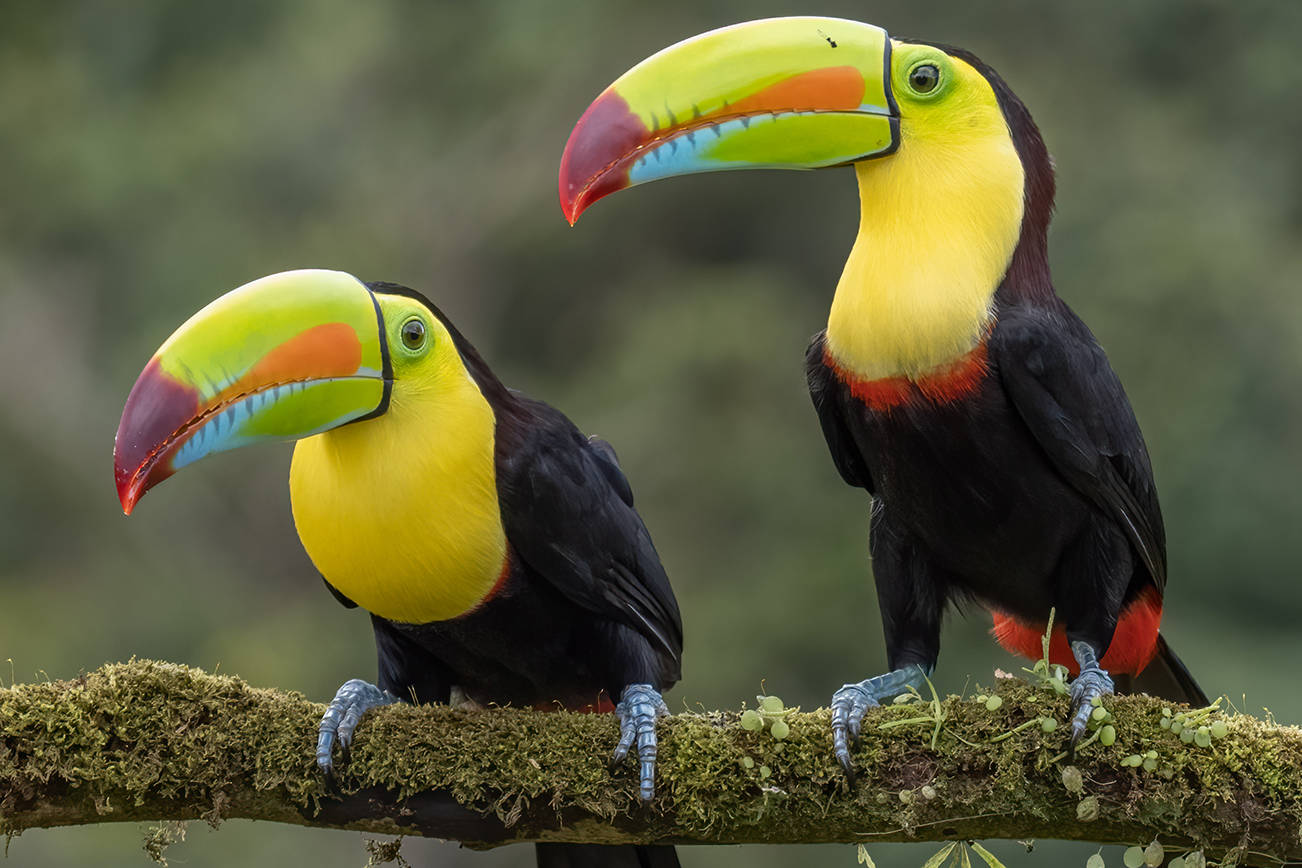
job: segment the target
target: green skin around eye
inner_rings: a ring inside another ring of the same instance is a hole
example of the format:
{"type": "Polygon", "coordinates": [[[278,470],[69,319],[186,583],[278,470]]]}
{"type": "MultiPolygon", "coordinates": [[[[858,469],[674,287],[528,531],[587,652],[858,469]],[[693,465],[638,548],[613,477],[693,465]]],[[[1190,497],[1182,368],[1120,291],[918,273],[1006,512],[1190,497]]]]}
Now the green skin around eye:
{"type": "Polygon", "coordinates": [[[928,101],[937,99],[950,90],[956,81],[956,74],[948,57],[939,54],[931,46],[904,43],[897,45],[892,61],[893,73],[892,77],[897,96],[906,100],[928,101]],[[929,90],[924,83],[916,80],[922,70],[930,71],[929,90]]]}

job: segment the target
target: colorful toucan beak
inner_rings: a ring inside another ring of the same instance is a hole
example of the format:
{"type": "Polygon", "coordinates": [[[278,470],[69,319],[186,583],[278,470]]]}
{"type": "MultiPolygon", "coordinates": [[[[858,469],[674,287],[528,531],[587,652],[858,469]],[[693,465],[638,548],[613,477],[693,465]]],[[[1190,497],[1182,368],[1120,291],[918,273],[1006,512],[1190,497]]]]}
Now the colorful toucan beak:
{"type": "Polygon", "coordinates": [[[560,202],[571,225],[589,205],[609,194],[640,183],[683,174],[742,168],[821,168],[894,152],[899,142],[898,118],[890,87],[890,39],[884,30],[864,23],[825,17],[792,17],[755,21],[718,29],[678,43],[641,62],[606,89],[578,120],[562,157],[559,178],[560,202]]]}
{"type": "Polygon", "coordinates": [[[159,348],[138,379],[127,400],[114,444],[116,486],[125,514],[129,514],[143,493],[186,465],[210,454],[265,440],[295,440],[386,411],[392,379],[383,322],[375,297],[359,279],[339,271],[299,270],[263,277],[222,296],[189,319],[159,348]]]}

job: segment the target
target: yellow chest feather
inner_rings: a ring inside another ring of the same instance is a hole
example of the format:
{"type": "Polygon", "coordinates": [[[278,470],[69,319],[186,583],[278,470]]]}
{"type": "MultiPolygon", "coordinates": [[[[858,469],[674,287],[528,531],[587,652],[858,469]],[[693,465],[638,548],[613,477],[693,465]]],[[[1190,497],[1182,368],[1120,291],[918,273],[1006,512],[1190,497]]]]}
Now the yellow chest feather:
{"type": "Polygon", "coordinates": [[[911,140],[906,127],[900,152],[889,158],[856,164],[861,200],[860,230],[838,285],[828,321],[828,346],[840,366],[866,380],[903,376],[916,379],[971,351],[984,337],[990,325],[994,293],[1008,265],[1019,234],[1023,208],[1023,169],[1007,134],[975,143],[965,137],[961,148],[943,140],[911,140]]]}
{"type": "Polygon", "coordinates": [[[457,617],[472,609],[491,592],[505,567],[507,547],[496,490],[494,455],[495,414],[467,376],[456,388],[401,394],[396,389],[388,412],[379,418],[349,425],[300,441],[295,449],[290,478],[292,509],[300,539],[317,569],[335,588],[369,612],[405,623],[425,623],[457,617]]]}

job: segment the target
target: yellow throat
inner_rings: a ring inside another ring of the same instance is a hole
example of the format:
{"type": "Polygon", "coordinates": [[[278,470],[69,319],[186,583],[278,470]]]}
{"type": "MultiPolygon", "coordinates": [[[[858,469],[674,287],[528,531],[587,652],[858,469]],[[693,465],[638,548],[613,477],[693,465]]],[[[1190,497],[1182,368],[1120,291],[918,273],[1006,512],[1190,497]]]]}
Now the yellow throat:
{"type": "Polygon", "coordinates": [[[861,221],[858,235],[837,287],[827,326],[828,347],[841,368],[865,380],[904,376],[915,379],[964,355],[981,342],[991,322],[993,296],[1015,250],[1023,214],[1024,171],[993,91],[973,68],[961,61],[953,61],[961,76],[974,79],[967,106],[946,105],[943,113],[922,108],[901,115],[901,147],[894,155],[855,164],[861,200],[861,221]]]}
{"type": "Polygon", "coordinates": [[[378,418],[348,425],[300,441],[295,448],[290,477],[292,510],[300,539],[314,564],[330,584],[361,607],[384,618],[405,623],[423,623],[454,618],[474,608],[492,591],[506,565],[507,547],[496,490],[494,454],[495,414],[460,360],[446,331],[439,328],[437,347],[415,372],[396,379],[388,411],[378,418]]]}

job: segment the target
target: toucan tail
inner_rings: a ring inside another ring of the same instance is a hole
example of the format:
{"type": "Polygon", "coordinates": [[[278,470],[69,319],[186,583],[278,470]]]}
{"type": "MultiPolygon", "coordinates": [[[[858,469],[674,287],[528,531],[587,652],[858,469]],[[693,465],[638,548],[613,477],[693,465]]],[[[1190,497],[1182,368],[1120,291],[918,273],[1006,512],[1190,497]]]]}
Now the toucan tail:
{"type": "Polygon", "coordinates": [[[536,845],[537,868],[680,868],[680,864],[673,846],[608,845],[553,843],[540,843],[536,845]]]}
{"type": "Polygon", "coordinates": [[[1187,668],[1170,647],[1159,633],[1155,656],[1138,676],[1113,676],[1118,693],[1146,693],[1153,696],[1185,703],[1195,707],[1202,707],[1210,704],[1210,700],[1197,683],[1187,668]]]}

